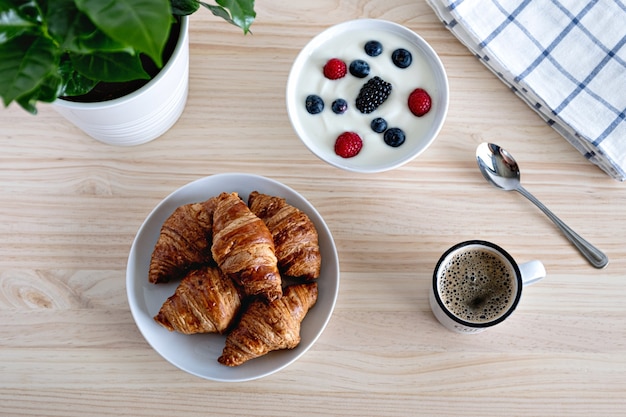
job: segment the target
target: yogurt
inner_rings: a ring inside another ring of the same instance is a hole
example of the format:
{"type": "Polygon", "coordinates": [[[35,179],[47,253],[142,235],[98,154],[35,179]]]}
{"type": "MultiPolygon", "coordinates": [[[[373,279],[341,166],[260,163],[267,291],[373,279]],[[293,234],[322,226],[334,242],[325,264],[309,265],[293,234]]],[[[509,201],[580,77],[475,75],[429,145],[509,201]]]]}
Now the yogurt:
{"type": "Polygon", "coordinates": [[[447,80],[442,84],[433,67],[433,52],[427,44],[422,45],[416,42],[417,35],[405,28],[391,23],[377,20],[356,20],[357,24],[333,34],[316,38],[305,48],[294,65],[288,85],[288,107],[294,126],[309,149],[333,165],[353,170],[381,171],[408,161],[428,146],[434,138],[433,127],[438,131],[443,121],[442,116],[447,110],[447,80]],[[392,90],[386,101],[370,114],[364,114],[356,108],[355,101],[361,87],[375,75],[392,84],[392,90]],[[324,76],[323,68],[330,58],[341,59],[349,67],[354,60],[363,60],[370,66],[369,74],[363,79],[348,73],[342,78],[333,81],[324,76]],[[338,136],[347,131],[356,132],[363,140],[363,147],[357,156],[347,159],[334,154],[334,145],[338,136]],[[384,134],[375,132],[371,127],[371,121],[379,117],[384,118],[389,128],[400,128],[406,135],[405,143],[397,147],[388,146],[383,139],[384,134]],[[415,88],[422,88],[428,92],[432,100],[432,107],[428,113],[420,117],[413,115],[408,107],[408,97],[415,88]],[[392,61],[392,53],[399,48],[407,49],[412,54],[412,63],[406,68],[400,68],[392,61]],[[317,95],[324,100],[324,110],[317,114],[310,114],[305,107],[306,97],[312,94],[317,95]],[[367,42],[372,40],[380,42],[383,48],[382,53],[374,57],[367,54],[364,47],[367,42]],[[347,112],[340,114],[334,113],[331,108],[332,102],[340,98],[348,102],[347,112]],[[367,28],[362,25],[368,22],[367,28]]]}

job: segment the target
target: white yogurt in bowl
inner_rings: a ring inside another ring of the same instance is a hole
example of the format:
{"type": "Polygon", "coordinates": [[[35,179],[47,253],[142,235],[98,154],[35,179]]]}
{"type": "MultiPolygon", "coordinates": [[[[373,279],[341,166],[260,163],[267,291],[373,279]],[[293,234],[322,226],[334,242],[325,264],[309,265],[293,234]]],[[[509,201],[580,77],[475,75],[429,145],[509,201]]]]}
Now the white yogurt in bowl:
{"type": "Polygon", "coordinates": [[[447,113],[449,96],[447,76],[439,58],[432,48],[417,34],[405,27],[388,21],[373,19],[358,19],[332,26],[312,39],[297,56],[288,78],[286,98],[289,117],[296,132],[307,148],[321,159],[334,166],[350,171],[368,173],[387,171],[407,163],[423,152],[435,139],[442,127],[447,113]],[[376,75],[392,85],[392,90],[388,98],[371,113],[363,114],[354,103],[361,88],[367,81],[376,75]],[[340,59],[349,67],[354,60],[366,61],[370,69],[369,74],[363,78],[352,75],[349,70],[345,77],[333,80],[326,78],[323,71],[324,65],[332,58],[340,59]],[[362,138],[362,148],[356,156],[346,158],[335,154],[335,141],[343,132],[355,132],[362,138]],[[380,117],[386,120],[388,128],[399,128],[405,133],[406,141],[398,147],[389,146],[383,139],[384,134],[375,132],[371,127],[372,120],[380,117]],[[417,87],[427,91],[432,101],[431,109],[423,116],[417,117],[408,108],[408,97],[417,87]],[[391,60],[393,51],[400,48],[411,52],[412,60],[408,67],[400,68],[391,60]],[[308,95],[317,95],[324,101],[324,109],[316,114],[310,114],[305,105],[308,95]],[[379,56],[367,55],[364,45],[371,40],[379,42],[384,48],[379,56]],[[333,101],[340,98],[346,100],[348,107],[345,113],[337,114],[331,109],[333,101]]]}

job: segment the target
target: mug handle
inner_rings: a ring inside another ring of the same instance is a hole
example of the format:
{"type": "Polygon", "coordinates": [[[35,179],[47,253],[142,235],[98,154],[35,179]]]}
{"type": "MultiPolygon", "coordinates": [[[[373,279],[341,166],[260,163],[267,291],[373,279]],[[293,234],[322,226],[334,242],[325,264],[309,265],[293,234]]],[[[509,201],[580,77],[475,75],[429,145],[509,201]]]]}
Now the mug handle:
{"type": "Polygon", "coordinates": [[[518,265],[522,276],[522,281],[525,286],[533,284],[546,277],[546,271],[544,266],[542,262],[537,260],[532,261],[526,262],[518,265]]]}

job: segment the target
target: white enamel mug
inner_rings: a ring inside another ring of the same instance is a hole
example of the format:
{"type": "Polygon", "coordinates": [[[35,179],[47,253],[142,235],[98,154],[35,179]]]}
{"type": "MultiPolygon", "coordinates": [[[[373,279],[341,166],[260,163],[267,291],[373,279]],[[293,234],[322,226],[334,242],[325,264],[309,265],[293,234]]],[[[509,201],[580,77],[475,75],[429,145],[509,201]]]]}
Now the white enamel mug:
{"type": "Polygon", "coordinates": [[[429,300],[434,315],[443,326],[452,331],[465,334],[479,333],[506,320],[513,312],[520,301],[523,287],[543,279],[546,275],[545,267],[539,260],[518,264],[511,255],[499,246],[490,242],[479,240],[471,240],[456,244],[445,252],[438,261],[434,271],[429,300]]]}

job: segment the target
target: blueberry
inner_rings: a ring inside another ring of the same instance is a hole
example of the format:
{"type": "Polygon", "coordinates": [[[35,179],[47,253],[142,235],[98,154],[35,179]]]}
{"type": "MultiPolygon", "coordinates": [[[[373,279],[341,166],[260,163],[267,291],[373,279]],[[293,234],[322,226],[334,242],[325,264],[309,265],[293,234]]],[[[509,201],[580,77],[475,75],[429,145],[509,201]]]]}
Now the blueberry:
{"type": "Polygon", "coordinates": [[[398,147],[404,143],[405,139],[405,133],[399,128],[389,128],[384,134],[384,140],[386,144],[392,147],[398,147]]]}
{"type": "Polygon", "coordinates": [[[392,60],[394,64],[398,67],[402,69],[406,68],[411,65],[412,61],[412,56],[410,52],[402,48],[400,48],[395,50],[392,54],[392,60]]]}
{"type": "Polygon", "coordinates": [[[348,107],[348,104],[346,100],[340,98],[333,101],[333,102],[331,107],[333,112],[337,114],[342,114],[346,112],[348,107]]]}
{"type": "Polygon", "coordinates": [[[366,54],[370,56],[375,57],[381,54],[383,49],[382,45],[379,41],[371,40],[366,43],[364,47],[366,54]]]}
{"type": "Polygon", "coordinates": [[[370,72],[370,68],[367,62],[360,60],[353,60],[350,65],[349,70],[352,75],[358,78],[365,78],[370,72]]]}
{"type": "Polygon", "coordinates": [[[321,97],[312,94],[312,95],[307,96],[305,104],[306,110],[311,114],[317,114],[323,111],[324,105],[323,99],[321,97]]]}
{"type": "Polygon", "coordinates": [[[381,133],[385,131],[387,128],[387,123],[385,119],[379,117],[372,120],[371,125],[372,130],[377,133],[381,133]]]}

